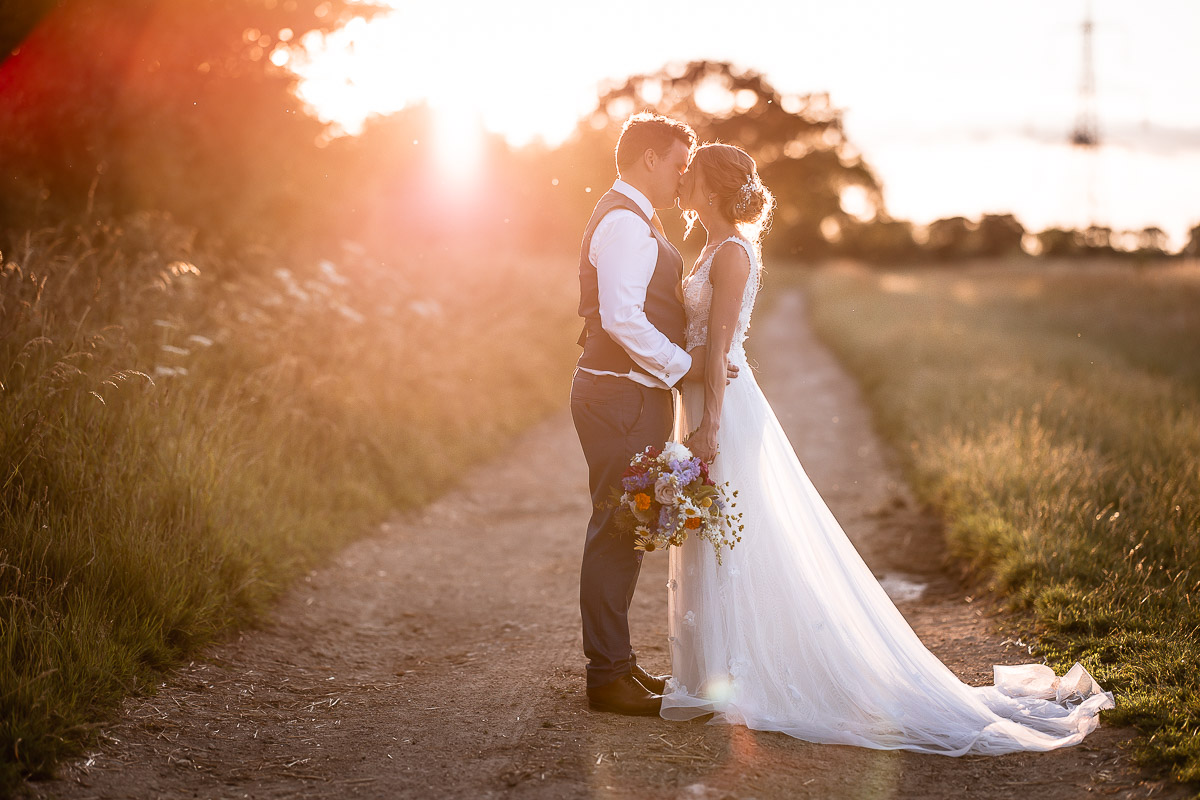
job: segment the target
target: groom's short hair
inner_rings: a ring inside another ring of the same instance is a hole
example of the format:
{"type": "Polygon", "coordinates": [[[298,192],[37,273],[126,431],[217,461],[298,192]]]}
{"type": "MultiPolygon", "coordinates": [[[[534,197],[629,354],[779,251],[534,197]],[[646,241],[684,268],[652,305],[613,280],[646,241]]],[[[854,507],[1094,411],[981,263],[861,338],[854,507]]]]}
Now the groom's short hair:
{"type": "Polygon", "coordinates": [[[696,146],[696,134],[686,123],[663,116],[647,112],[642,112],[629,117],[624,124],[615,149],[616,162],[618,171],[635,163],[649,148],[664,156],[669,150],[673,141],[681,141],[691,152],[696,146]]]}

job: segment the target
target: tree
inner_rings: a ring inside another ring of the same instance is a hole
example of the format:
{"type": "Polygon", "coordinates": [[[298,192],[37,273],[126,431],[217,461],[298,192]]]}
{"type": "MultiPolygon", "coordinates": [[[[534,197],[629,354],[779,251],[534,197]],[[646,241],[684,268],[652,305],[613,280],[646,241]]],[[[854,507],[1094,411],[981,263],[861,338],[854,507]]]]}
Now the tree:
{"type": "Polygon", "coordinates": [[[1044,257],[1067,257],[1079,255],[1078,231],[1059,228],[1045,229],[1036,235],[1039,245],[1040,255],[1044,257]]]}
{"type": "Polygon", "coordinates": [[[1083,230],[1075,233],[1077,247],[1081,254],[1091,256],[1111,256],[1116,254],[1114,230],[1109,226],[1091,225],[1083,230]]]}
{"type": "Polygon", "coordinates": [[[842,111],[832,104],[828,94],[782,95],[759,72],[738,69],[726,62],[694,61],[684,65],[670,65],[655,73],[633,76],[601,92],[595,112],[582,122],[565,149],[573,159],[590,152],[584,179],[592,186],[603,187],[612,175],[612,149],[621,125],[630,114],[647,109],[688,122],[702,141],[718,140],[740,145],[756,159],[761,177],[778,199],[772,234],[765,243],[772,252],[810,258],[831,252],[830,243],[822,233],[822,223],[828,219],[840,224],[855,220],[843,206],[842,194],[853,186],[864,193],[868,204],[867,218],[886,215],[879,180],[846,138],[842,125],[842,111]]]}
{"type": "Polygon", "coordinates": [[[1011,214],[984,214],[978,225],[979,256],[998,257],[1022,253],[1022,240],[1026,233],[1022,224],[1011,214]]]}
{"type": "Polygon", "coordinates": [[[1168,236],[1162,229],[1155,226],[1149,226],[1136,233],[1137,248],[1136,253],[1141,258],[1156,258],[1165,256],[1168,246],[1168,236]]]}
{"type": "Polygon", "coordinates": [[[42,18],[61,2],[61,0],[0,0],[0,63],[11,54],[37,25],[42,18]]]}
{"type": "Polygon", "coordinates": [[[876,219],[869,222],[852,221],[840,228],[841,243],[838,250],[846,255],[877,263],[901,263],[913,260],[920,252],[920,248],[915,239],[913,226],[911,222],[899,220],[884,220],[876,219]]]}
{"type": "Polygon", "coordinates": [[[309,31],[330,31],[355,15],[369,15],[379,9],[338,0],[67,0],[53,9],[0,67],[0,130],[5,130],[5,159],[0,176],[8,188],[0,208],[9,222],[32,224],[38,213],[55,218],[91,208],[119,214],[135,209],[159,209],[207,230],[243,230],[305,224],[305,198],[320,195],[321,175],[315,141],[323,126],[308,116],[290,90],[296,78],[281,66],[291,46],[309,31]]]}
{"type": "Polygon", "coordinates": [[[926,230],[927,236],[925,248],[930,254],[941,260],[961,259],[975,255],[975,233],[978,225],[963,217],[957,216],[936,220],[928,225],[926,230]]]}
{"type": "Polygon", "coordinates": [[[1200,258],[1200,223],[1189,230],[1189,236],[1188,241],[1181,254],[1195,258],[1200,258]]]}

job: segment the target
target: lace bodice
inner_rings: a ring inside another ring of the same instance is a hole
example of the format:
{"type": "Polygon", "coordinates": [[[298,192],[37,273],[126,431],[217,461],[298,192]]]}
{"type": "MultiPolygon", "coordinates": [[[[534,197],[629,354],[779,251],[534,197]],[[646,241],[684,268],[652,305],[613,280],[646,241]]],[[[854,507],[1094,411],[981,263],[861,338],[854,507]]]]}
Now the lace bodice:
{"type": "Polygon", "coordinates": [[[744,347],[753,308],[759,287],[761,267],[750,242],[734,235],[718,244],[702,262],[683,281],[684,305],[687,319],[686,334],[686,348],[690,350],[707,342],[713,288],[710,278],[712,262],[717,252],[728,242],[736,242],[745,249],[750,260],[751,270],[743,295],[741,307],[729,352],[730,360],[738,364],[744,364],[746,359],[744,347]]]}

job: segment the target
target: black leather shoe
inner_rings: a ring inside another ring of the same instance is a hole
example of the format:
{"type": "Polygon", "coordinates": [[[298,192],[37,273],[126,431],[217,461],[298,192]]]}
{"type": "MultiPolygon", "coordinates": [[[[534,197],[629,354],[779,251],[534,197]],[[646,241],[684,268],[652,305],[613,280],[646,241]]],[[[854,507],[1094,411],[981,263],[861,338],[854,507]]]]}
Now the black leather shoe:
{"type": "Polygon", "coordinates": [[[652,694],[629,673],[608,684],[598,687],[588,687],[587,694],[590,708],[594,710],[637,716],[658,716],[661,708],[661,696],[652,694]]]}
{"type": "Polygon", "coordinates": [[[666,682],[670,676],[655,676],[648,673],[635,662],[632,666],[632,676],[643,686],[652,693],[661,695],[665,692],[666,682]]]}

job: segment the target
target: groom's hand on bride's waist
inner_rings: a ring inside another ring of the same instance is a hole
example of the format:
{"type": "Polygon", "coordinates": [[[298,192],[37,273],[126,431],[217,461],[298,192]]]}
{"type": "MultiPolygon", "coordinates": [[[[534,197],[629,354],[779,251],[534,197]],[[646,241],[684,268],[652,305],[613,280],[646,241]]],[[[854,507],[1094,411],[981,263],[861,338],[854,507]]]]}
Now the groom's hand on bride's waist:
{"type": "MultiPolygon", "coordinates": [[[[692,361],[690,368],[684,376],[684,380],[703,380],[705,376],[708,350],[706,345],[700,345],[689,351],[692,361]]],[[[726,383],[736,379],[739,373],[739,367],[726,360],[726,383]]]]}

